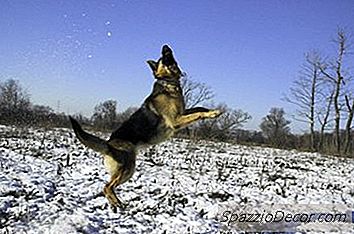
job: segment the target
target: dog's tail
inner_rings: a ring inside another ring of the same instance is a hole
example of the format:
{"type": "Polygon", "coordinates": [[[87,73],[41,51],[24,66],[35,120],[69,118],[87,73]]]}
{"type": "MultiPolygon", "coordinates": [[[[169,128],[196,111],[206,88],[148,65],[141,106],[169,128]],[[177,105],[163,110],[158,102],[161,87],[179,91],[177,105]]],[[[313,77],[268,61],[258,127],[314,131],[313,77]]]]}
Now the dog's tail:
{"type": "Polygon", "coordinates": [[[80,125],[75,119],[70,116],[69,117],[72,125],[73,131],[74,129],[75,134],[82,144],[96,151],[104,154],[108,154],[109,152],[109,147],[106,141],[100,138],[90,134],[84,131],[80,125]]]}

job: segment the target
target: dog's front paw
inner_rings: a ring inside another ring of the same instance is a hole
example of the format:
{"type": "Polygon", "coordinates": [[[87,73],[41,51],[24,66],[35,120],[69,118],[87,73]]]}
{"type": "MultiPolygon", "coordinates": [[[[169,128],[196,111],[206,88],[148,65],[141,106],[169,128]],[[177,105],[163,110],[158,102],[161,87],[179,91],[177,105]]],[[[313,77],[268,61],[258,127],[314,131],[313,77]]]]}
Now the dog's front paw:
{"type": "Polygon", "coordinates": [[[215,118],[221,115],[223,113],[219,110],[212,110],[208,112],[207,113],[207,118],[215,118]]]}

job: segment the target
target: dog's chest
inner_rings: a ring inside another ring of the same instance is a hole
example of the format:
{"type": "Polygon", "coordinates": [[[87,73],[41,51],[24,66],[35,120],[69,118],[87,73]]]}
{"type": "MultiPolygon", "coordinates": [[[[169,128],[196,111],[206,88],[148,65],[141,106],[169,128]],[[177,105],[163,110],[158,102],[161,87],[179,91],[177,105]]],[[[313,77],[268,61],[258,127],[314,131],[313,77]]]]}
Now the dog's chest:
{"type": "Polygon", "coordinates": [[[161,118],[157,128],[156,134],[154,138],[151,143],[156,144],[154,143],[159,143],[169,138],[174,134],[175,130],[174,125],[175,127],[175,119],[183,113],[183,102],[180,102],[180,100],[163,95],[160,95],[154,99],[153,104],[150,108],[161,118]]]}
{"type": "Polygon", "coordinates": [[[162,94],[158,96],[157,96],[154,101],[154,107],[159,114],[163,116],[163,118],[172,120],[176,118],[176,116],[180,115],[183,113],[184,105],[183,101],[183,97],[178,95],[179,96],[172,97],[168,95],[162,94]]]}
{"type": "Polygon", "coordinates": [[[150,143],[153,144],[157,144],[162,142],[168,139],[173,136],[173,135],[175,131],[173,125],[167,121],[164,121],[159,124],[157,131],[157,133],[150,143]]]}

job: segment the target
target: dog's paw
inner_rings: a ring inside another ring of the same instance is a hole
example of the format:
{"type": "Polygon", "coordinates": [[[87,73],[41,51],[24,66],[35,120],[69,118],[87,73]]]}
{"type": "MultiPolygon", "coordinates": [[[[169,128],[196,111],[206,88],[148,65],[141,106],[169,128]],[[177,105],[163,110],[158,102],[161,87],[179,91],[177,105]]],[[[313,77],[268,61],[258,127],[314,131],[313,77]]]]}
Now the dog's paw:
{"type": "Polygon", "coordinates": [[[127,207],[127,204],[124,203],[120,201],[114,204],[110,204],[110,207],[113,213],[117,213],[118,209],[123,210],[127,207]]]}
{"type": "Polygon", "coordinates": [[[117,207],[115,206],[110,206],[111,209],[113,213],[117,213],[117,207]]]}
{"type": "Polygon", "coordinates": [[[223,113],[219,110],[212,110],[208,112],[207,113],[207,118],[215,118],[221,115],[223,113]]]}
{"type": "Polygon", "coordinates": [[[125,209],[127,206],[127,204],[122,202],[119,204],[119,208],[121,209],[125,209]]]}

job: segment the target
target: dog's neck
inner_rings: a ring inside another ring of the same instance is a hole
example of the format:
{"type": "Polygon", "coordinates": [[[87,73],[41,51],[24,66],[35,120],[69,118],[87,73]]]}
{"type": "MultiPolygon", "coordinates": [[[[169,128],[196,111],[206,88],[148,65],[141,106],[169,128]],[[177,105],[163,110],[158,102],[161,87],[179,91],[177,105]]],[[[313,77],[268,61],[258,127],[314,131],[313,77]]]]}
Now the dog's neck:
{"type": "Polygon", "coordinates": [[[159,79],[155,82],[163,86],[175,86],[179,87],[180,86],[180,82],[181,81],[177,80],[163,79],[159,79]]]}

